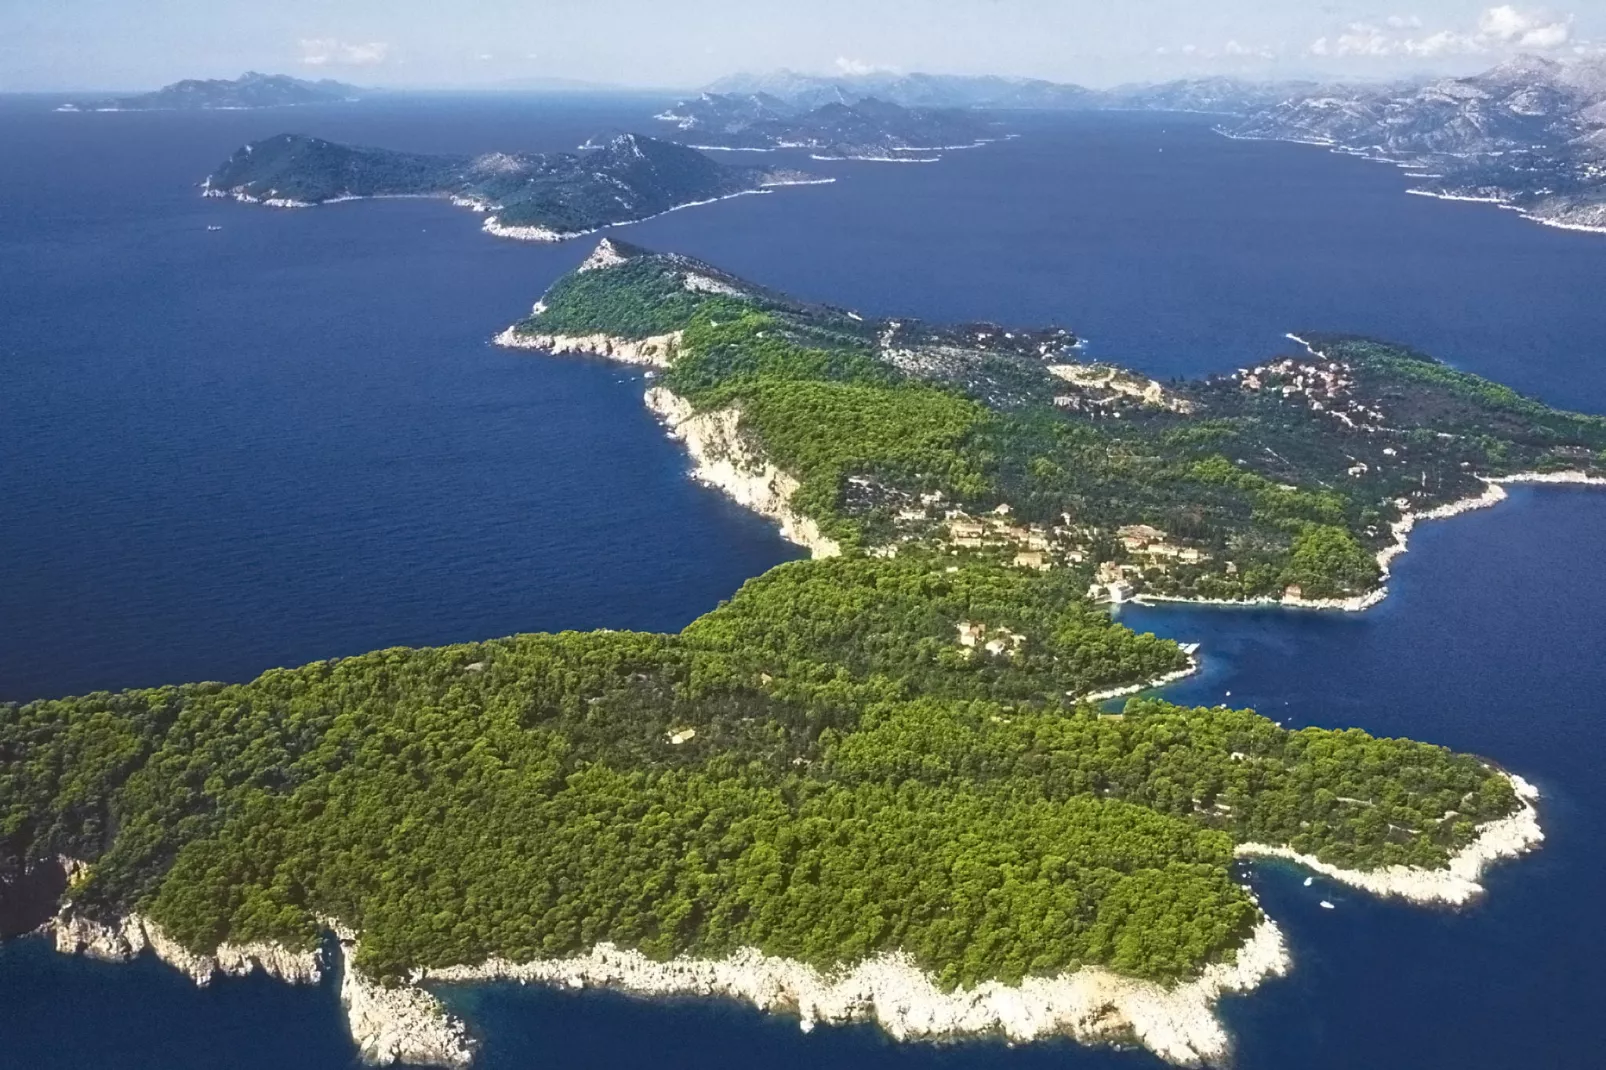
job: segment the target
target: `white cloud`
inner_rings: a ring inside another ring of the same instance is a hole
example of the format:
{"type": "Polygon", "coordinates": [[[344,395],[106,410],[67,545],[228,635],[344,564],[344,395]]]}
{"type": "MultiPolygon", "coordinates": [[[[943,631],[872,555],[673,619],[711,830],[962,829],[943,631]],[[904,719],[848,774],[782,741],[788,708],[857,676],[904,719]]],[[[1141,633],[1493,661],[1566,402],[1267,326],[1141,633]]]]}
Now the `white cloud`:
{"type": "Polygon", "coordinates": [[[1381,23],[1353,22],[1340,33],[1320,37],[1307,48],[1311,55],[1357,57],[1436,57],[1519,51],[1556,51],[1572,40],[1572,20],[1543,10],[1521,9],[1508,4],[1487,8],[1478,18],[1475,30],[1442,29],[1429,33],[1414,33],[1423,30],[1423,22],[1415,16],[1390,16],[1381,23]]]}
{"type": "Polygon", "coordinates": [[[299,41],[301,52],[301,64],[309,66],[373,66],[385,63],[390,49],[389,43],[379,42],[352,43],[330,38],[304,38],[299,41]]]}
{"type": "Polygon", "coordinates": [[[845,76],[853,77],[895,71],[894,68],[840,55],[835,61],[835,67],[838,73],[845,76]]]}
{"type": "Polygon", "coordinates": [[[1543,12],[1519,10],[1509,4],[1488,8],[1480,17],[1477,29],[1481,37],[1520,49],[1552,50],[1565,45],[1571,37],[1571,20],[1558,18],[1543,12]]]}

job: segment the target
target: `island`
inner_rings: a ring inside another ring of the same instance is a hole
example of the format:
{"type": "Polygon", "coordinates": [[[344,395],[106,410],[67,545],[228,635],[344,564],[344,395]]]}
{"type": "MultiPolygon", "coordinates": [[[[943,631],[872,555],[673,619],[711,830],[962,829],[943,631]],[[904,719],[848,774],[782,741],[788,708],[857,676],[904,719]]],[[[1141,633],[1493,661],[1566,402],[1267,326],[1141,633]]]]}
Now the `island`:
{"type": "Polygon", "coordinates": [[[736,166],[717,163],[698,151],[668,141],[626,133],[573,153],[491,153],[473,157],[414,153],[350,146],[304,135],[284,134],[245,145],[202,182],[203,195],[290,209],[374,197],[439,197],[486,215],[482,227],[494,236],[555,242],[613,225],[634,222],[678,208],[781,186],[829,182],[791,169],[736,166]]]}
{"type": "Polygon", "coordinates": [[[1451,200],[1483,201],[1506,207],[1545,225],[1606,233],[1606,62],[1597,57],[1560,62],[1534,56],[1520,56],[1480,74],[1413,85],[1315,86],[1221,127],[1230,136],[1309,142],[1406,166],[1415,181],[1411,192],[1451,200]]]}
{"type": "Polygon", "coordinates": [[[495,341],[530,352],[587,354],[640,367],[649,405],[692,456],[698,477],[779,523],[811,556],[770,569],[678,633],[566,632],[370,654],[269,671],[250,683],[201,683],[0,706],[0,911],[12,932],[41,924],[61,950],[123,960],[148,949],[200,981],[258,970],[299,982],[336,968],[351,1030],[366,1059],[466,1066],[476,1041],[428,986],[494,980],[739,999],[814,1023],[872,1019],[900,1040],[975,1035],[1138,1042],[1176,1063],[1222,1062],[1231,1050],[1215,1001],[1291,968],[1282,934],[1243,881],[1244,860],[1269,856],[1411,902],[1461,904],[1480,894],[1483,868],[1542,841],[1532,786],[1480,757],[1352,729],[1288,728],[1248,709],[1182,707],[1141,692],[1192,671],[1195,651],[1124,627],[1094,600],[1127,592],[1325,604],[1372,595],[1413,518],[1490,500],[1504,478],[1601,479],[1606,420],[1556,410],[1412,351],[1372,340],[1308,335],[1295,354],[1194,383],[1158,383],[1130,370],[1083,362],[1069,329],[929,325],[800,301],[693,259],[607,240],[495,341]]]}
{"type": "Polygon", "coordinates": [[[310,81],[283,75],[271,75],[250,71],[235,79],[184,79],[151,92],[92,101],[67,103],[56,110],[65,111],[240,110],[349,102],[359,99],[367,92],[358,87],[329,79],[310,81]]]}
{"type": "Polygon", "coordinates": [[[765,92],[749,94],[703,94],[697,98],[680,102],[656,117],[677,126],[679,139],[700,148],[755,151],[782,148],[806,148],[816,157],[900,162],[930,161],[935,150],[975,147],[1001,137],[995,125],[975,112],[958,108],[912,109],[868,96],[852,102],[835,101],[804,109],[765,92]]]}

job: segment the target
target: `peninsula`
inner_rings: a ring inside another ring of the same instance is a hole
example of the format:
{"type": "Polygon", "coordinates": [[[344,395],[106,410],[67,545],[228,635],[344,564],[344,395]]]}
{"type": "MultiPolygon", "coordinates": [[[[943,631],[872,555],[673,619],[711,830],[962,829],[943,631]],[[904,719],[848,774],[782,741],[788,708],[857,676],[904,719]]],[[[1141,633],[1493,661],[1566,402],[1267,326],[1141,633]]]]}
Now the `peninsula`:
{"type": "Polygon", "coordinates": [[[608,226],[637,221],[677,208],[784,185],[823,181],[793,170],[725,165],[681,144],[624,133],[576,153],[486,154],[477,157],[423,154],[349,146],[303,135],[285,134],[244,145],[202,182],[203,195],[279,207],[303,207],[369,197],[441,197],[485,215],[484,230],[499,236],[538,241],[559,241],[608,226]]]}
{"type": "Polygon", "coordinates": [[[270,75],[252,71],[236,79],[185,79],[146,93],[62,105],[60,111],[240,110],[348,102],[358,99],[366,92],[355,86],[328,79],[310,81],[283,75],[270,75]]]}
{"type": "Polygon", "coordinates": [[[814,555],[773,569],[675,635],[570,632],[365,655],[269,672],[248,684],[196,684],[0,706],[0,914],[49,927],[61,949],[121,959],[148,948],[198,978],[261,969],[293,981],[319,975],[319,941],[336,937],[351,1030],[369,1060],[466,1064],[474,1041],[421,984],[492,979],[736,997],[813,1022],[871,1018],[900,1039],[974,1034],[1138,1041],[1176,1063],[1220,1062],[1230,1049],[1213,1003],[1290,967],[1279,931],[1241,881],[1240,858],[1278,856],[1380,894],[1457,904],[1478,893],[1482,868],[1541,841],[1531,787],[1474,756],[1355,730],[1287,729],[1250,710],[1187,708],[1141,696],[1111,714],[1093,700],[1188,672],[1192,652],[1120,626],[1088,597],[1120,584],[1188,595],[1350,597],[1374,591],[1392,525],[1524,471],[1586,479],[1603,471],[1606,421],[1555,410],[1410,351],[1372,341],[1312,337],[1301,353],[1202,382],[1161,384],[1127,370],[1078,361],[1071,332],[876,319],[787,297],[692,259],[606,240],[497,342],[534,351],[587,353],[649,367],[647,401],[692,453],[700,476],[777,521],[814,555]]]}
{"type": "Polygon", "coordinates": [[[678,103],[656,117],[677,127],[678,139],[698,147],[741,150],[808,149],[817,157],[880,160],[928,159],[935,150],[976,146],[1001,137],[995,124],[973,111],[962,109],[907,108],[871,97],[802,108],[767,93],[739,94],[706,94],[678,103]]]}

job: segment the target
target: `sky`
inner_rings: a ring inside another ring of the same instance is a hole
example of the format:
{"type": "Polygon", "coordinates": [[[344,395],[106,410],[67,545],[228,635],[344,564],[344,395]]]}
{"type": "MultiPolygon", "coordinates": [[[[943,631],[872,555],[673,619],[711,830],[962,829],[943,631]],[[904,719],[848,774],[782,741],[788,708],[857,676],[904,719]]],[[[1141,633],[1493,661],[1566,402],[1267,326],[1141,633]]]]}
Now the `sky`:
{"type": "Polygon", "coordinates": [[[269,0],[0,0],[0,92],[151,88],[185,77],[233,77],[248,69],[395,87],[493,86],[547,78],[655,88],[696,87],[727,73],[788,68],[816,73],[890,70],[1031,76],[1098,86],[1199,75],[1372,78],[1481,70],[1521,51],[1555,57],[1606,54],[1606,0],[1568,0],[1567,6],[1491,5],[1485,0],[826,0],[269,0]]]}

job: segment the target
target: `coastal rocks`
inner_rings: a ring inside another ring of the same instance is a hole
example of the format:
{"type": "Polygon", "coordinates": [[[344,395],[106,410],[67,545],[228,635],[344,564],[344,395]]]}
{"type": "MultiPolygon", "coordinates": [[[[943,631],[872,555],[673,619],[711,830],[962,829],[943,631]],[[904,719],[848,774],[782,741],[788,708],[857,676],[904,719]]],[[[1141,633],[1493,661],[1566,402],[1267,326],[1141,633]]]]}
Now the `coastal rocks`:
{"type": "Polygon", "coordinates": [[[1536,848],[1544,839],[1535,804],[1539,794],[1536,788],[1519,776],[1507,774],[1521,804],[1517,812],[1481,826],[1477,838],[1451,857],[1448,867],[1433,870],[1398,865],[1370,871],[1345,870],[1284,847],[1261,844],[1239,844],[1235,854],[1247,858],[1274,858],[1292,862],[1335,880],[1382,897],[1397,897],[1421,904],[1464,905],[1485,891],[1479,881],[1483,872],[1497,860],[1521,855],[1536,848]]]}
{"type": "Polygon", "coordinates": [[[1250,989],[1266,977],[1286,973],[1290,962],[1281,934],[1269,919],[1261,921],[1230,963],[1211,964],[1196,980],[1171,987],[1125,978],[1095,966],[1052,977],[1030,977],[1017,986],[988,981],[971,989],[943,990],[905,954],[882,954],[850,967],[825,973],[802,963],[745,949],[719,960],[680,958],[664,963],[604,943],[582,957],[517,964],[497,959],[478,966],[425,971],[423,979],[457,983],[502,980],[571,987],[598,985],[642,995],[738,998],[763,1010],[797,1012],[805,1030],[820,1022],[875,1021],[898,1040],[932,1039],[998,1032],[1015,1042],[1062,1034],[1084,1041],[1135,1040],[1170,1062],[1189,1065],[1222,1060],[1231,1044],[1213,1009],[1222,994],[1250,989]]]}
{"type": "Polygon", "coordinates": [[[294,951],[276,944],[260,943],[237,945],[225,943],[210,955],[196,955],[171,938],[154,921],[134,913],[112,924],[96,921],[74,913],[69,903],[49,926],[58,951],[110,962],[129,962],[148,948],[160,959],[204,987],[217,976],[244,976],[258,971],[286,983],[315,984],[323,977],[317,950],[294,951]]]}
{"type": "Polygon", "coordinates": [[[795,512],[789,503],[799,484],[795,478],[771,464],[746,441],[739,429],[739,412],[733,408],[698,414],[687,401],[662,386],[649,389],[644,398],[647,407],[661,418],[671,436],[685,443],[695,462],[694,476],[701,481],[721,490],[741,505],[779,523],[782,537],[809,550],[815,558],[840,556],[841,546],[821,532],[816,522],[795,512]]]}
{"type": "Polygon", "coordinates": [[[493,344],[511,348],[537,349],[555,354],[578,354],[599,356],[616,362],[660,368],[666,368],[676,355],[682,334],[678,331],[636,340],[631,340],[599,333],[591,335],[536,334],[520,332],[516,327],[509,327],[493,338],[493,344]]]}
{"type": "MultiPolygon", "coordinates": [[[[340,999],[347,1016],[348,1028],[366,1063],[385,1066],[400,1063],[458,1068],[471,1063],[474,1047],[463,1025],[451,1017],[436,998],[414,985],[387,988],[365,977],[353,964],[357,946],[354,933],[326,919],[339,938],[340,999]]],[[[272,943],[222,944],[210,955],[197,954],[184,948],[152,920],[136,913],[113,922],[101,922],[76,914],[68,903],[49,926],[57,951],[115,963],[130,962],[147,950],[203,988],[219,976],[239,977],[258,972],[290,984],[318,984],[325,974],[318,950],[296,951],[272,943]]]]}
{"type": "MultiPolygon", "coordinates": [[[[588,230],[564,232],[537,225],[514,225],[501,223],[495,215],[486,217],[482,224],[482,230],[494,236],[518,240],[556,243],[593,232],[588,230]]],[[[476,212],[486,209],[475,207],[476,212]]]]}
{"type": "Polygon", "coordinates": [[[366,1063],[382,1066],[405,1064],[458,1068],[472,1063],[474,1047],[462,1023],[453,1018],[433,995],[413,985],[386,987],[369,980],[352,964],[358,947],[354,932],[336,926],[341,964],[340,1002],[346,1013],[349,1032],[366,1063]]]}

